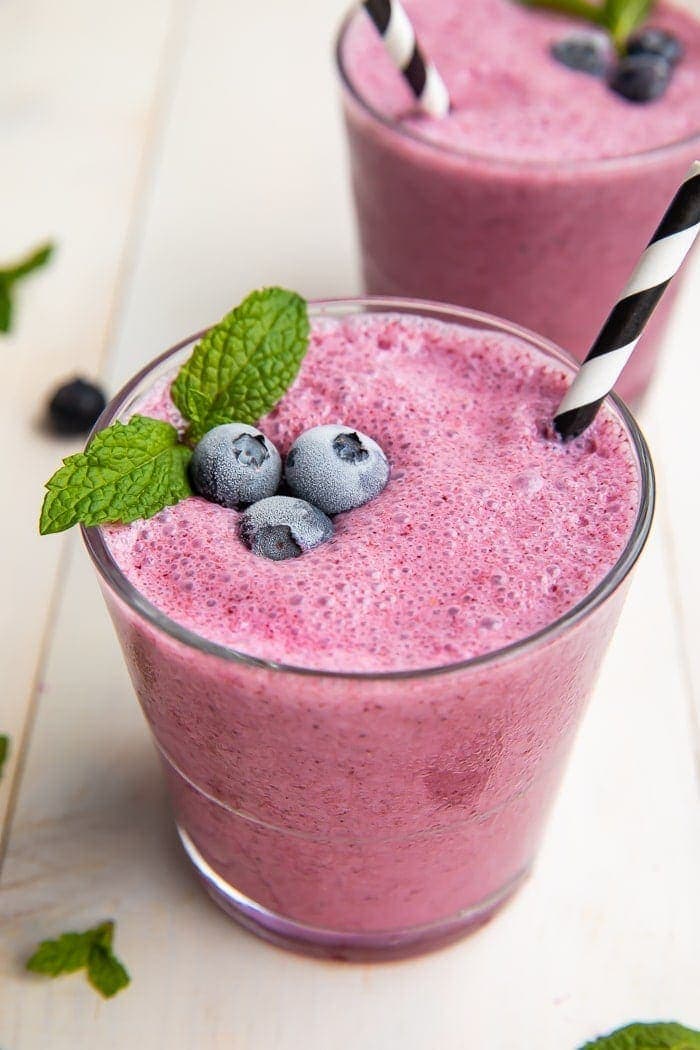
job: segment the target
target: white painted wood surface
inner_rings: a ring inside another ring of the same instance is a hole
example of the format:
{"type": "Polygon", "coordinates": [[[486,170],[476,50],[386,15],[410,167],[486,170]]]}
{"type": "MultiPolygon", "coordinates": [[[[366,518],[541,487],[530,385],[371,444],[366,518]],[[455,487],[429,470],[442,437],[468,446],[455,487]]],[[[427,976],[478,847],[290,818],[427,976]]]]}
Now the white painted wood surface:
{"type": "Polygon", "coordinates": [[[3,343],[2,474],[2,602],[0,730],[13,738],[13,757],[0,787],[4,856],[0,885],[0,1047],[4,1050],[83,1048],[294,1050],[492,1047],[496,1050],[573,1050],[593,1035],[635,1018],[674,1017],[700,1028],[700,648],[699,476],[696,432],[700,317],[700,256],[696,256],[669,338],[663,373],[643,415],[659,471],[661,511],[577,746],[534,879],[497,921],[467,941],[423,959],[374,967],[321,963],[280,952],[243,933],[208,902],[189,873],[171,828],[156,761],[87,561],[76,537],[38,540],[35,528],[42,483],[70,445],[60,446],[35,430],[43,390],[69,370],[103,371],[112,387],[163,347],[214,319],[254,285],[275,280],[313,296],[356,291],[355,251],[330,46],[342,1],[122,0],[117,4],[7,0],[0,7],[0,186],[3,202],[0,259],[52,233],[62,245],[55,264],[23,289],[17,334],[3,343]],[[48,981],[23,973],[23,961],[38,939],[109,916],[117,918],[117,947],[132,972],[133,985],[111,1002],[101,1002],[80,976],[48,981]]]}

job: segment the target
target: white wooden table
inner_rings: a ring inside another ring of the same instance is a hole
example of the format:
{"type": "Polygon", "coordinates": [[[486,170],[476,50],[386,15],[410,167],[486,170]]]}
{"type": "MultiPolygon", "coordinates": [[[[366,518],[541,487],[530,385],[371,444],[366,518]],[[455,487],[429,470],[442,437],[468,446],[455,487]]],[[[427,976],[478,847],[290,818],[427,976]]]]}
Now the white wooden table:
{"type": "Polygon", "coordinates": [[[51,234],[60,242],[55,263],[23,289],[16,334],[0,342],[2,531],[0,731],[12,737],[12,754],[0,787],[3,867],[0,900],[0,1047],[5,1050],[84,1048],[294,1050],[491,1047],[495,1050],[574,1050],[586,1039],[632,1019],[670,1017],[700,1028],[700,604],[698,387],[700,383],[700,252],[670,332],[663,371],[643,418],[660,474],[658,519],[577,747],[535,877],[496,922],[462,943],[420,960],[372,967],[315,962],[268,947],[231,924],[199,890],[174,839],[157,764],[88,563],[76,535],[39,539],[36,524],[43,482],[72,447],[43,436],[35,425],[47,387],[73,370],[102,374],[111,389],[162,348],[214,320],[255,285],[280,282],[311,296],[357,291],[356,257],[329,40],[345,1],[133,0],[96,4],[90,0],[5,0],[0,6],[0,260],[51,234]],[[23,963],[37,940],[111,917],[117,919],[117,949],[133,975],[131,988],[105,1003],[79,975],[51,981],[24,973],[23,963]]]}

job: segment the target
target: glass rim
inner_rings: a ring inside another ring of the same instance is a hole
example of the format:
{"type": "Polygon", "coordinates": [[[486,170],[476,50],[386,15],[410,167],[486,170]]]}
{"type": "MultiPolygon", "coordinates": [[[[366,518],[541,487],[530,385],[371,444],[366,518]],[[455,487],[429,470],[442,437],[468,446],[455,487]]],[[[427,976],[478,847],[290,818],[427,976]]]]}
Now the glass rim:
{"type": "Polygon", "coordinates": [[[346,34],[361,9],[355,4],[344,15],[335,38],[334,54],[337,69],[342,85],[354,101],[372,118],[400,137],[452,158],[508,169],[513,172],[520,170],[547,171],[585,171],[594,172],[611,168],[632,166],[641,159],[655,159],[685,148],[696,142],[700,149],[700,128],[681,139],[675,139],[651,148],[618,155],[595,158],[583,158],[542,160],[535,158],[507,158],[495,154],[459,149],[437,142],[407,127],[397,119],[383,113],[368,102],[353,82],[344,64],[343,47],[346,34]]]}
{"type": "MultiPolygon", "coordinates": [[[[411,680],[482,668],[509,660],[550,642],[577,625],[607,600],[626,579],[639,557],[649,535],[655,504],[655,480],[652,462],[646,440],[626,405],[616,394],[605,397],[605,402],[623,424],[635,454],[640,476],[639,504],[635,521],[625,546],[614,564],[596,586],[578,602],[550,623],[523,638],[477,656],[426,667],[381,671],[346,671],[306,667],[264,659],[207,639],[172,619],[145,597],[130,581],[111,555],[100,526],[80,526],[83,540],[100,577],[129,608],[156,628],[188,647],[225,660],[270,671],[311,677],[374,681],[411,680]]],[[[539,335],[511,322],[476,310],[418,299],[364,296],[313,300],[309,302],[310,317],[339,316],[367,312],[418,315],[464,325],[475,325],[517,337],[575,371],[579,364],[571,354],[539,335]]],[[[97,421],[88,440],[118,418],[143,382],[162,365],[202,337],[204,330],[174,345],[143,367],[114,395],[97,421]]]]}

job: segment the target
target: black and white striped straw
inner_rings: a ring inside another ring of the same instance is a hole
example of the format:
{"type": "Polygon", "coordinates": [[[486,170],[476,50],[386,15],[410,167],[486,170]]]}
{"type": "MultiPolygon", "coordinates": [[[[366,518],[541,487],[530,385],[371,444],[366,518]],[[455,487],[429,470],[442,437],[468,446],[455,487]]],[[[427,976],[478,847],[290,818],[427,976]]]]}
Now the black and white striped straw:
{"type": "Polygon", "coordinates": [[[583,432],[593,420],[605,396],[611,392],[664,291],[682,264],[700,230],[700,161],[695,161],[690,168],[581,367],[560,405],[554,420],[554,427],[563,439],[574,438],[583,432]]]}
{"type": "Polygon", "coordinates": [[[432,116],[441,117],[447,114],[450,108],[449,94],[443,80],[433,63],[427,60],[418,43],[413,26],[400,0],[364,0],[364,6],[382,38],[385,48],[394,63],[404,76],[421,107],[432,116]]]}

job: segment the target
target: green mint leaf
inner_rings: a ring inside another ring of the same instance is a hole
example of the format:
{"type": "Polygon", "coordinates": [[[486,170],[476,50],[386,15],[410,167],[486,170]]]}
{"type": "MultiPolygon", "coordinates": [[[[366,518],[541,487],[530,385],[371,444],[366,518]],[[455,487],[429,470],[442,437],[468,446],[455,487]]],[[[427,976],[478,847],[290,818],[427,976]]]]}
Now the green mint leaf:
{"type": "Polygon", "coordinates": [[[624,50],[626,42],[631,33],[646,20],[652,7],[654,0],[605,0],[602,11],[603,20],[619,50],[624,50]]]}
{"type": "Polygon", "coordinates": [[[49,481],[41,513],[40,530],[42,535],[63,531],[80,522],[88,526],[107,523],[128,523],[139,518],[146,518],[192,494],[187,469],[192,452],[179,442],[178,432],[170,423],[135,414],[126,425],[118,422],[96,434],[85,451],[68,457],[49,481]]]}
{"type": "Polygon", "coordinates": [[[15,283],[48,263],[54,251],[54,246],[49,242],[32,251],[15,264],[0,269],[0,332],[8,332],[11,328],[13,312],[12,289],[15,283]]]}
{"type": "Polygon", "coordinates": [[[213,426],[233,421],[251,424],[256,422],[276,405],[295,378],[308,345],[309,325],[306,303],[299,295],[281,288],[273,287],[254,292],[210,330],[196,346],[190,358],[179,372],[171,388],[172,400],[190,424],[188,439],[195,443],[213,426]]]}
{"type": "Polygon", "coordinates": [[[0,281],[0,332],[5,333],[10,330],[12,322],[13,306],[9,288],[6,284],[0,281]]]}
{"type": "Polygon", "coordinates": [[[524,5],[529,7],[546,9],[569,15],[571,17],[598,24],[605,24],[603,14],[603,8],[586,0],[520,0],[524,5]]]}
{"type": "Polygon", "coordinates": [[[89,930],[83,933],[68,932],[62,935],[57,939],[43,941],[27,962],[26,967],[30,971],[54,977],[61,974],[74,972],[86,966],[91,948],[94,942],[94,930],[89,930]]]}
{"type": "Polygon", "coordinates": [[[88,979],[92,986],[106,998],[110,998],[130,983],[130,977],[125,968],[108,947],[95,942],[90,949],[87,967],[87,973],[88,979]]]}
{"type": "Polygon", "coordinates": [[[115,924],[109,920],[82,933],[67,932],[55,940],[43,941],[25,965],[28,970],[53,977],[87,968],[88,981],[104,996],[109,998],[128,985],[130,978],[125,968],[113,954],[111,948],[115,924]]]}
{"type": "Polygon", "coordinates": [[[13,265],[0,269],[0,282],[9,285],[46,265],[50,260],[54,250],[54,244],[47,243],[34,250],[13,265]]]}
{"type": "Polygon", "coordinates": [[[0,779],[2,776],[3,769],[9,753],[10,741],[8,736],[4,734],[0,734],[0,779]]]}
{"type": "Polygon", "coordinates": [[[646,20],[656,0],[606,0],[601,4],[592,3],[588,0],[520,0],[525,6],[553,10],[603,27],[609,32],[618,50],[623,51],[630,34],[646,20]]]}
{"type": "Polygon", "coordinates": [[[586,1044],[580,1050],[700,1050],[700,1033],[673,1022],[655,1022],[653,1023],[634,1023],[617,1030],[610,1034],[586,1044]]]}

